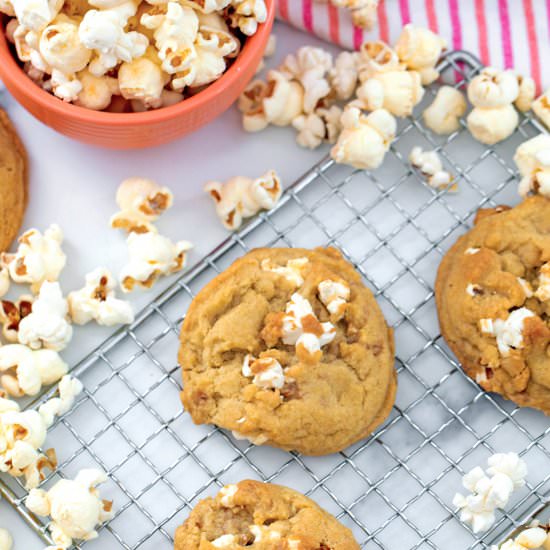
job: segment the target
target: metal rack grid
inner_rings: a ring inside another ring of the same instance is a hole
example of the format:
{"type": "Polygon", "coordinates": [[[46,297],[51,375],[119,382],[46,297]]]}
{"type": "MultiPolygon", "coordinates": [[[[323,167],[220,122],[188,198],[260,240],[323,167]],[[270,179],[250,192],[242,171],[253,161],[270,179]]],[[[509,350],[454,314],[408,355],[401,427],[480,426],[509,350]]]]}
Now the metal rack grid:
{"type": "MultiPolygon", "coordinates": [[[[116,517],[101,529],[100,538],[76,548],[172,549],[174,531],[198,500],[215,493],[222,485],[249,477],[291,486],[313,498],[351,529],[364,549],[488,548],[544,504],[550,487],[550,423],[540,412],[524,409],[486,393],[464,375],[439,334],[433,295],[435,272],[445,250],[467,229],[478,207],[518,202],[512,153],[520,142],[544,130],[530,116],[522,117],[519,129],[509,140],[490,149],[474,141],[463,126],[459,132],[443,138],[424,130],[418,115],[437,91],[432,87],[412,118],[400,122],[399,134],[383,166],[371,174],[323,160],[287,191],[277,208],[258,217],[216,249],[143,310],[132,327],[118,332],[73,369],[86,386],[74,409],[53,426],[47,443],[57,449],[61,465],[44,484],[48,487],[61,476],[73,476],[80,468],[97,466],[107,471],[110,479],[101,494],[115,501],[116,517]],[[371,436],[343,452],[325,457],[306,457],[234,440],[228,433],[211,426],[195,426],[179,404],[180,374],[176,361],[179,325],[192,298],[205,283],[249,249],[259,246],[311,246],[336,245],[362,274],[395,331],[399,388],[395,406],[388,420],[371,436]],[[460,522],[452,505],[453,494],[460,489],[461,476],[474,465],[484,465],[489,454],[500,451],[518,451],[530,467],[528,482],[481,540],[460,522]],[[406,162],[413,144],[437,149],[456,178],[458,193],[430,189],[406,162]]],[[[481,66],[468,52],[451,52],[441,63],[443,79],[461,88],[481,66]]],[[[24,506],[25,491],[17,480],[2,478],[0,490],[43,539],[49,542],[45,524],[28,513],[24,506]]]]}

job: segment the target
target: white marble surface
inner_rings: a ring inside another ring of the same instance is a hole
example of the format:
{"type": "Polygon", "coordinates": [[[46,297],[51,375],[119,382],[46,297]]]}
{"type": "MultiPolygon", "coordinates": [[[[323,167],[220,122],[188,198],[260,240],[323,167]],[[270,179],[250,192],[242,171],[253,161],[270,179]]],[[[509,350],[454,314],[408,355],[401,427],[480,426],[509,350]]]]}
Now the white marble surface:
{"type": "MultiPolygon", "coordinates": [[[[31,176],[30,200],[23,227],[45,228],[52,222],[58,223],[65,233],[68,262],[60,280],[65,292],[82,285],[84,275],[98,265],[109,266],[116,274],[124,262],[126,253],[124,237],[108,228],[107,219],[115,211],[114,194],[118,183],[126,177],[137,175],[150,177],[171,188],[175,195],[175,206],[158,223],[160,231],[174,239],[189,239],[196,245],[189,260],[192,265],[228,235],[215,216],[210,200],[202,191],[202,184],[210,179],[223,179],[236,175],[258,175],[274,167],[288,185],[326,154],[326,149],[311,152],[298,148],[294,142],[294,133],[291,129],[271,128],[260,134],[247,134],[241,130],[239,112],[233,107],[221,117],[203,129],[171,144],[148,150],[116,152],[79,144],[54,132],[34,119],[5,92],[0,97],[0,103],[13,119],[29,151],[31,176]]],[[[37,550],[44,547],[41,542],[6,503],[0,501],[0,526],[9,527],[14,537],[14,550],[37,550]]],[[[71,365],[98,344],[110,333],[110,329],[78,328],[73,342],[64,354],[71,365]]],[[[268,64],[273,66],[286,54],[305,44],[323,43],[281,24],[277,24],[275,30],[278,40],[277,54],[268,64]]],[[[168,279],[149,292],[130,297],[137,308],[144,305],[172,281],[168,279]]]]}

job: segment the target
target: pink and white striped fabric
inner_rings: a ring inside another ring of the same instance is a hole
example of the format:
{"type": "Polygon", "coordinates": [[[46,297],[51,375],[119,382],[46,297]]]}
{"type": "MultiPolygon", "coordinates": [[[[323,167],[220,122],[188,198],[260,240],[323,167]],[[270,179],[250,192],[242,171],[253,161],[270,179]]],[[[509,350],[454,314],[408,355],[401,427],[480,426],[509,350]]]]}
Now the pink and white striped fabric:
{"type": "Polygon", "coordinates": [[[365,31],[353,26],[348,12],[336,8],[328,3],[318,3],[314,0],[278,0],[278,18],[345,48],[357,48],[363,41],[378,38],[391,43],[396,40],[404,24],[411,23],[427,27],[446,38],[451,48],[469,50],[478,56],[485,65],[515,69],[522,74],[529,74],[535,79],[539,92],[550,86],[550,0],[381,0],[378,10],[378,24],[372,31],[365,31]]]}

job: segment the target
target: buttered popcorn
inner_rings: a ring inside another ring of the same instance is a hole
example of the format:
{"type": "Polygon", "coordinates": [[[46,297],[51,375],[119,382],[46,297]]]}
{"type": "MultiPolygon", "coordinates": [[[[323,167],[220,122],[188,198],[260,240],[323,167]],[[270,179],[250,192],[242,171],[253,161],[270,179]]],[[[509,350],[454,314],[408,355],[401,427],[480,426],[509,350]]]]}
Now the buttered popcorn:
{"type": "Polygon", "coordinates": [[[255,179],[239,176],[230,179],[225,183],[213,181],[206,184],[204,189],[214,200],[217,214],[224,226],[230,230],[239,229],[244,219],[253,216],[261,210],[269,210],[276,205],[282,193],[282,186],[279,178],[275,171],[271,170],[265,174],[255,179]]]}
{"type": "Polygon", "coordinates": [[[22,234],[18,240],[19,246],[15,254],[1,253],[0,260],[7,268],[11,278],[15,283],[30,284],[33,292],[38,292],[43,282],[48,281],[52,282],[57,280],[66,262],[66,257],[61,247],[63,236],[61,229],[56,225],[52,225],[42,235],[37,229],[32,229],[22,234]]]}
{"type": "Polygon", "coordinates": [[[127,101],[126,108],[139,112],[173,104],[184,99],[183,89],[194,91],[220,78],[241,48],[240,33],[250,37],[255,34],[259,25],[267,20],[266,0],[209,0],[205,2],[148,1],[138,0],[82,0],[79,4],[58,0],[0,0],[0,12],[14,19],[8,23],[10,39],[15,43],[17,55],[29,77],[39,85],[63,100],[94,110],[107,110],[118,95],[127,101]]]}
{"type": "Polygon", "coordinates": [[[524,197],[530,193],[540,194],[545,196],[550,197],[550,137],[546,134],[542,134],[530,139],[523,143],[518,147],[514,156],[514,160],[522,177],[518,190],[520,195],[524,197]]]}
{"type": "Polygon", "coordinates": [[[25,502],[28,509],[39,516],[50,516],[52,520],[48,527],[54,542],[60,549],[66,549],[72,546],[74,540],[90,541],[98,537],[96,528],[113,518],[112,502],[102,500],[97,486],[107,481],[107,477],[102,471],[95,469],[84,469],[79,471],[74,480],[62,479],[47,491],[40,489],[31,490],[25,502]]]}

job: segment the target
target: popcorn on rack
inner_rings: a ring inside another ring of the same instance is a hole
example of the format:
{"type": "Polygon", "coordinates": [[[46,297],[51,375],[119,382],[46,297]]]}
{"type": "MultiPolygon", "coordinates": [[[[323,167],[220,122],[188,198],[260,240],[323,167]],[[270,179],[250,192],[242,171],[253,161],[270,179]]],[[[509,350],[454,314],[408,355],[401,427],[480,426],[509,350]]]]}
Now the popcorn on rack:
{"type": "Polygon", "coordinates": [[[59,351],[63,350],[68,344],[72,337],[72,327],[67,320],[68,308],[67,300],[63,297],[59,283],[45,281],[42,285],[37,299],[33,303],[31,313],[22,319],[19,324],[18,337],[20,343],[27,345],[32,349],[44,348],[59,351]]]}
{"type": "Polygon", "coordinates": [[[489,529],[495,521],[495,510],[499,508],[503,509],[508,503],[513,491],[525,485],[524,479],[527,474],[527,468],[525,462],[514,453],[499,453],[492,456],[488,459],[489,467],[485,473],[481,467],[476,467],[463,476],[462,484],[471,494],[465,496],[459,493],[454,496],[453,503],[460,511],[460,521],[470,524],[474,533],[478,533],[489,529]]]}
{"type": "Polygon", "coordinates": [[[20,321],[32,312],[32,305],[34,301],[34,297],[29,295],[22,295],[14,302],[7,300],[2,300],[0,303],[0,323],[2,326],[2,336],[9,342],[18,342],[18,333],[20,321]]]}
{"type": "Polygon", "coordinates": [[[328,74],[330,84],[336,96],[340,100],[349,100],[354,93],[358,82],[359,73],[358,68],[358,53],[343,51],[335,59],[333,67],[329,69],[328,74]]]}
{"type": "Polygon", "coordinates": [[[396,120],[389,112],[383,109],[379,109],[365,116],[357,107],[348,107],[342,114],[341,121],[343,129],[335,145],[331,150],[331,157],[338,163],[345,163],[359,169],[374,169],[380,166],[395,136],[396,130],[396,120]]]}
{"type": "Polygon", "coordinates": [[[423,120],[426,126],[436,133],[442,135],[447,135],[457,131],[460,127],[460,118],[463,117],[467,109],[467,104],[463,94],[458,90],[450,86],[442,86],[439,89],[432,103],[423,111],[423,120]]]}
{"type": "Polygon", "coordinates": [[[509,137],[515,130],[519,121],[519,116],[513,104],[517,99],[519,94],[519,87],[517,75],[511,70],[502,71],[491,67],[486,67],[475,77],[469,83],[467,92],[468,97],[474,108],[467,117],[468,128],[475,139],[485,144],[492,145],[509,137]]]}
{"type": "Polygon", "coordinates": [[[541,527],[532,527],[525,529],[518,534],[513,540],[509,540],[498,546],[496,545],[492,545],[490,550],[541,550],[541,548],[547,548],[547,545],[550,541],[547,531],[541,527]]]}
{"type": "Polygon", "coordinates": [[[48,428],[53,424],[55,417],[63,415],[73,406],[75,398],[82,390],[82,383],[66,374],[61,380],[58,387],[58,396],[51,399],[42,405],[38,410],[31,410],[21,411],[17,403],[8,399],[0,398],[0,472],[6,473],[14,477],[25,477],[25,488],[30,489],[35,488],[44,478],[43,469],[54,469],[56,465],[55,453],[52,449],[44,454],[39,452],[45,441],[48,428]]]}
{"type": "Polygon", "coordinates": [[[518,95],[514,103],[517,109],[522,112],[526,112],[531,109],[536,95],[536,84],[533,78],[520,75],[517,76],[518,84],[518,95]]]}
{"type": "Polygon", "coordinates": [[[550,130],[550,89],[548,89],[532,103],[532,110],[545,126],[550,130]]]}
{"type": "Polygon", "coordinates": [[[50,516],[52,520],[48,527],[54,542],[60,549],[66,549],[72,546],[74,540],[90,541],[98,537],[97,528],[114,517],[112,502],[102,500],[97,486],[107,481],[107,477],[104,472],[96,469],[84,469],[79,471],[74,480],[62,479],[46,491],[41,489],[32,489],[26,499],[25,504],[31,512],[43,517],[50,516]]]}
{"type": "Polygon", "coordinates": [[[453,179],[450,173],[444,170],[440,157],[436,151],[423,151],[421,147],[417,146],[410,151],[409,160],[412,166],[418,169],[424,175],[429,186],[438,189],[444,189],[449,187],[452,183],[453,179]]]}
{"type": "Polygon", "coordinates": [[[129,302],[116,298],[115,288],[116,282],[110,272],[104,268],[98,268],[86,275],[86,283],[82,289],[69,293],[67,300],[71,319],[75,324],[82,325],[94,320],[100,325],[109,326],[132,323],[134,319],[133,309],[129,302]]]}
{"type": "Polygon", "coordinates": [[[159,216],[173,205],[173,195],[167,187],[162,187],[152,180],[134,177],[124,180],[118,188],[116,196],[116,202],[121,211],[111,217],[110,223],[111,227],[124,229],[129,232],[143,233],[157,231],[153,223],[159,216]]]}
{"type": "Polygon", "coordinates": [[[184,268],[187,252],[192,248],[192,244],[187,241],[179,241],[174,243],[165,236],[150,232],[140,234],[132,232],[128,235],[127,242],[129,257],[129,261],[123,268],[119,276],[122,292],[132,292],[136,287],[151,288],[159,277],[177,272],[184,268]]]}
{"type": "Polygon", "coordinates": [[[11,550],[13,546],[13,540],[10,533],[7,529],[4,528],[0,528],[0,550],[11,550]]]}
{"type": "Polygon", "coordinates": [[[225,227],[230,230],[238,229],[245,218],[251,217],[263,209],[267,211],[276,205],[282,194],[282,186],[279,178],[275,171],[272,170],[256,179],[239,176],[230,179],[225,183],[213,181],[206,184],[204,189],[214,200],[216,207],[216,212],[225,227]]]}
{"type": "Polygon", "coordinates": [[[59,381],[68,372],[68,367],[56,351],[47,349],[33,350],[21,344],[9,344],[0,347],[0,383],[3,390],[9,395],[15,397],[21,397],[25,395],[33,396],[38,394],[44,385],[50,385],[59,381]]]}
{"type": "Polygon", "coordinates": [[[524,142],[518,147],[514,156],[514,160],[522,177],[518,188],[520,196],[524,197],[531,192],[536,193],[550,197],[550,136],[546,134],[541,134],[524,142]]]}
{"type": "Polygon", "coordinates": [[[405,67],[399,58],[396,51],[383,41],[380,40],[376,41],[368,41],[363,43],[359,49],[357,61],[358,65],[358,74],[360,82],[362,83],[374,76],[384,72],[404,71],[405,67]]]}
{"type": "Polygon", "coordinates": [[[48,281],[52,282],[57,280],[66,262],[66,257],[61,248],[63,237],[61,230],[58,225],[51,225],[42,235],[37,229],[30,229],[18,238],[19,246],[16,253],[1,253],[0,260],[7,268],[12,280],[17,283],[30,284],[31,290],[35,293],[39,291],[43,282],[48,281]]]}

